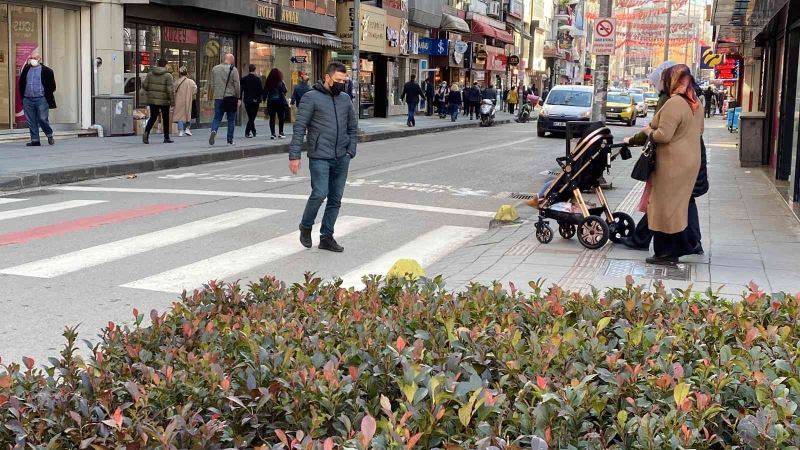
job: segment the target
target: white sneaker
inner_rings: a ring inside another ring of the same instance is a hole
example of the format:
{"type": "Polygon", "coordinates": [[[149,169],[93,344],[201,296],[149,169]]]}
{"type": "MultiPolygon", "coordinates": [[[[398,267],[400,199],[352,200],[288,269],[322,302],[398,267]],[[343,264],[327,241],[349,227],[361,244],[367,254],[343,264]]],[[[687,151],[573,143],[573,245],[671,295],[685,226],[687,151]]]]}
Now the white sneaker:
{"type": "Polygon", "coordinates": [[[185,134],[188,136],[192,136],[191,130],[188,128],[185,129],[185,134]]]}
{"type": "Polygon", "coordinates": [[[179,137],[184,137],[185,135],[185,133],[182,129],[179,133],[179,137]]]}
{"type": "Polygon", "coordinates": [[[278,137],[280,139],[284,139],[286,136],[283,134],[279,134],[278,137]]]}

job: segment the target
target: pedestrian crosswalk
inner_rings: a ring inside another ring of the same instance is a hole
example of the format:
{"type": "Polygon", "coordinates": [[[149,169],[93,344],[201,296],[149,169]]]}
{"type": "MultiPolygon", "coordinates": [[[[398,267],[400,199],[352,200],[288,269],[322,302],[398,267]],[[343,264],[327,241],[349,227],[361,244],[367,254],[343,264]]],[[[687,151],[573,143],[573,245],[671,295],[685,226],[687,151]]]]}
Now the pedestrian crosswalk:
{"type": "MultiPolygon", "coordinates": [[[[184,219],[185,214],[175,214],[182,205],[167,207],[156,205],[159,213],[164,212],[163,221],[170,224],[164,228],[131,236],[131,226],[119,234],[108,230],[124,221],[100,223],[105,232],[98,234],[92,245],[77,249],[73,246],[62,252],[50,248],[63,248],[58,245],[48,246],[48,240],[31,251],[33,256],[4,267],[0,263],[0,276],[15,276],[27,278],[52,279],[82,272],[81,278],[114,280],[112,285],[127,289],[173,293],[198,288],[212,279],[232,281],[247,275],[270,273],[281,268],[280,261],[303,261],[305,248],[300,245],[296,225],[288,227],[295,220],[280,220],[287,211],[282,209],[242,208],[220,214],[208,214],[203,218],[184,219]],[[105,273],[105,265],[129,259],[137,262],[130,275],[114,270],[105,273]],[[225,244],[205,247],[191,241],[207,239],[225,244]],[[167,264],[162,264],[159,255],[168,253],[172,256],[167,264]],[[249,231],[255,228],[266,230],[251,237],[249,231]],[[116,237],[105,242],[100,238],[111,235],[116,237]],[[176,248],[191,250],[180,253],[176,248]]],[[[361,277],[368,274],[385,274],[397,259],[414,258],[425,268],[476,237],[485,230],[478,227],[448,225],[417,232],[387,233],[388,227],[397,226],[383,218],[364,217],[360,215],[342,215],[336,223],[336,237],[345,238],[350,250],[330,268],[331,260],[327,259],[326,276],[337,277],[340,273],[346,287],[361,287],[361,277]],[[385,253],[375,256],[374,246],[362,258],[357,249],[359,242],[375,242],[377,236],[386,248],[377,247],[385,253]]],[[[75,212],[75,216],[92,215],[92,205],[107,204],[106,208],[115,206],[112,200],[71,200],[32,205],[33,200],[0,197],[0,219],[11,225],[12,220],[83,207],[88,211],[75,212]]],[[[53,236],[87,231],[74,226],[75,218],[61,223],[60,215],[55,223],[8,233],[14,235],[49,229],[40,239],[49,239],[53,236]]],[[[125,212],[148,209],[140,207],[111,213],[145,222],[153,217],[125,212]]],[[[11,240],[0,251],[9,253],[21,248],[29,241],[11,240]]],[[[320,259],[311,252],[310,263],[320,263],[320,259]]],[[[316,271],[321,268],[303,266],[304,270],[316,271]]],[[[24,223],[21,219],[12,228],[24,223]]],[[[315,226],[314,236],[320,232],[315,226]]]]}

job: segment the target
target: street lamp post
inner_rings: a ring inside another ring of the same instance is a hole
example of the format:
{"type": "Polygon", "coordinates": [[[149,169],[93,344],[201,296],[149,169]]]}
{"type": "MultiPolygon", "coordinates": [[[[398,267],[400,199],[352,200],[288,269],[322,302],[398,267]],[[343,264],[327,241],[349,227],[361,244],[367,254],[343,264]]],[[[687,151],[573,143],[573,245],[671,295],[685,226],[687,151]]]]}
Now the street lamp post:
{"type": "Polygon", "coordinates": [[[359,85],[360,59],[360,37],[361,33],[360,28],[360,0],[353,0],[353,16],[352,59],[351,67],[352,79],[353,99],[357,120],[360,119],[360,89],[359,85]]]}

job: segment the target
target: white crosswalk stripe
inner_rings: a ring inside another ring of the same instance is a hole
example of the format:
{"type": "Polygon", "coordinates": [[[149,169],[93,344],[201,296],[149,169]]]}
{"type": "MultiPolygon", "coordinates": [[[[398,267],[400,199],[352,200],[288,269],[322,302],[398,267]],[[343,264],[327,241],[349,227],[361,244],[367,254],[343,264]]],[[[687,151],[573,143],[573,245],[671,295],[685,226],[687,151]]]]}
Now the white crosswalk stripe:
{"type": "Polygon", "coordinates": [[[29,199],[11,198],[0,198],[0,205],[5,204],[15,203],[23,201],[27,201],[29,199]]]}
{"type": "MultiPolygon", "coordinates": [[[[205,259],[149,277],[121,285],[123,287],[163,292],[180,292],[185,289],[189,290],[198,288],[212,279],[227,279],[257,267],[279,259],[293,255],[305,250],[298,242],[299,233],[295,231],[285,235],[256,244],[205,259]]],[[[336,236],[341,237],[383,221],[379,219],[349,216],[341,216],[337,222],[336,227],[336,236]]],[[[316,226],[313,233],[319,233],[316,226]]]]}
{"type": "MultiPolygon", "coordinates": [[[[98,204],[107,202],[100,200],[72,200],[55,203],[5,211],[0,211],[0,221],[54,212],[75,208],[98,204]]],[[[15,199],[6,199],[9,200],[17,200],[15,199]]]]}
{"type": "Polygon", "coordinates": [[[279,210],[252,208],[246,208],[173,227],[100,245],[53,257],[1,270],[0,273],[4,274],[43,278],[51,278],[85,269],[164,247],[240,226],[285,211],[279,210]]]}
{"type": "Polygon", "coordinates": [[[364,275],[371,274],[385,275],[390,268],[398,259],[409,258],[415,259],[423,268],[429,266],[448,254],[484,232],[484,230],[478,228],[454,226],[442,226],[418,237],[396,249],[386,253],[374,260],[362,265],[342,276],[343,286],[360,288],[364,286],[361,280],[364,275]]]}

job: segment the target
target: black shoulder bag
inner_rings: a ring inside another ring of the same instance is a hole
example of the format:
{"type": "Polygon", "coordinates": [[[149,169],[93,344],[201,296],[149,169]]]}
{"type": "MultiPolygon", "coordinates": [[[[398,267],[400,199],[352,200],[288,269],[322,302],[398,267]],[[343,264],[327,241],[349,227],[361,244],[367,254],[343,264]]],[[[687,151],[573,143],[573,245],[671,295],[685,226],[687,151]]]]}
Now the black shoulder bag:
{"type": "MultiPolygon", "coordinates": [[[[222,108],[224,112],[236,112],[238,108],[238,98],[235,96],[224,96],[222,100],[222,108]]],[[[233,69],[233,65],[231,65],[224,90],[223,91],[223,96],[227,90],[227,89],[233,69]]]]}
{"type": "Polygon", "coordinates": [[[656,145],[652,138],[652,134],[648,138],[645,144],[642,152],[639,158],[636,162],[632,171],[631,176],[634,179],[640,181],[647,181],[655,169],[656,160],[655,157],[656,145]]]}

